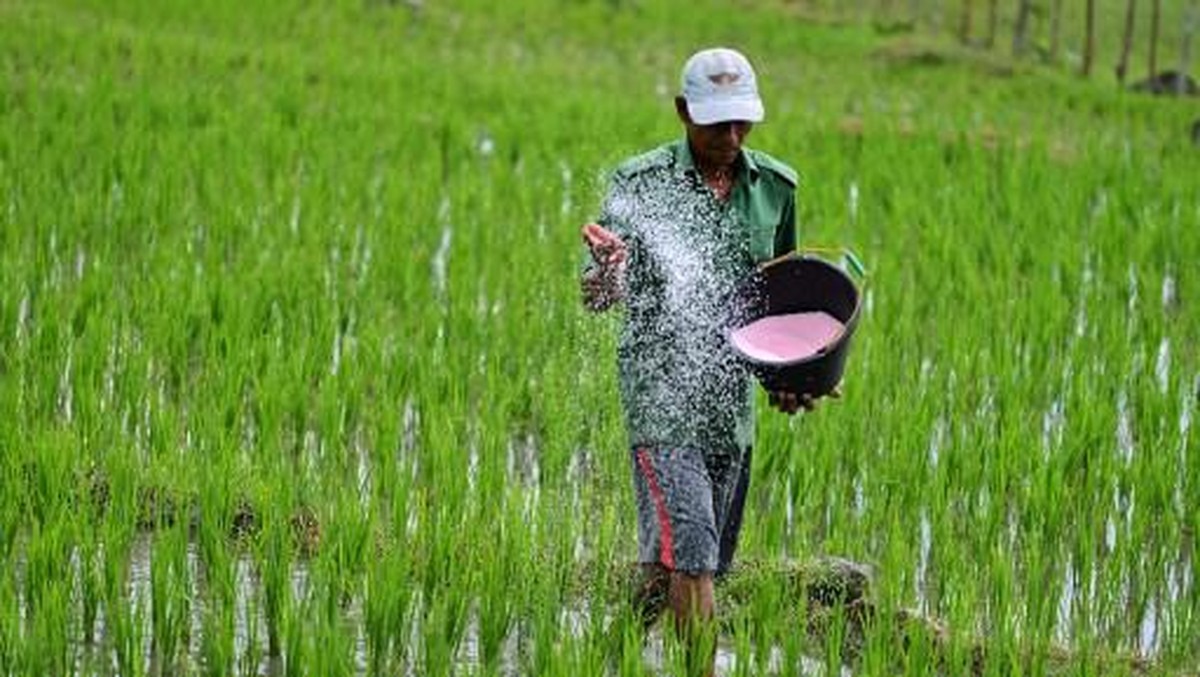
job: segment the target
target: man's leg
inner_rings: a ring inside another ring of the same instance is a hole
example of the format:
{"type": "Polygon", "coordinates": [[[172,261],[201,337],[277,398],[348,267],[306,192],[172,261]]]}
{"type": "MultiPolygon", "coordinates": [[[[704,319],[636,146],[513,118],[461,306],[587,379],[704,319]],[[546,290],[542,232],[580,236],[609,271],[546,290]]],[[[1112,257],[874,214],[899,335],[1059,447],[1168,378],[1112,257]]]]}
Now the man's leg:
{"type": "Polygon", "coordinates": [[[703,454],[695,450],[679,449],[635,448],[633,454],[635,489],[638,507],[639,559],[642,564],[642,582],[635,594],[635,601],[647,627],[652,624],[664,605],[671,609],[674,628],[686,651],[689,676],[711,675],[715,653],[713,574],[717,568],[719,551],[718,534],[712,503],[714,493],[703,454]]]}
{"type": "Polygon", "coordinates": [[[672,572],[670,587],[670,602],[676,635],[684,643],[686,654],[687,674],[693,676],[712,676],[714,667],[716,645],[715,638],[715,607],[713,577],[711,573],[693,575],[681,572],[672,572]]]}
{"type": "Polygon", "coordinates": [[[688,675],[710,675],[715,656],[715,606],[713,576],[707,573],[696,575],[670,571],[659,563],[639,564],[640,578],[634,590],[634,608],[642,620],[644,630],[650,630],[665,608],[669,606],[676,635],[687,649],[688,675]]]}
{"type": "Polygon", "coordinates": [[[642,563],[638,565],[638,579],[634,586],[632,603],[635,611],[641,619],[644,631],[649,630],[655,623],[669,602],[671,586],[671,572],[659,562],[652,563],[642,563]]]}

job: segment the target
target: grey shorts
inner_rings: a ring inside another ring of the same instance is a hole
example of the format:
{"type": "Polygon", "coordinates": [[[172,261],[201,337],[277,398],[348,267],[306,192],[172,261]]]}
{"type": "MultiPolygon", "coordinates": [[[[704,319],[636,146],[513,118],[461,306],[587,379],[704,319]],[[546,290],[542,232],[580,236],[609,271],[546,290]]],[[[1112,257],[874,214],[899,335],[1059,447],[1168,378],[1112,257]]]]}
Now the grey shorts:
{"type": "Polygon", "coordinates": [[[740,455],[706,454],[698,450],[683,448],[635,447],[631,453],[638,515],[639,562],[646,564],[658,562],[669,570],[692,574],[711,573],[719,575],[728,571],[737,545],[750,470],[750,450],[740,455]]]}

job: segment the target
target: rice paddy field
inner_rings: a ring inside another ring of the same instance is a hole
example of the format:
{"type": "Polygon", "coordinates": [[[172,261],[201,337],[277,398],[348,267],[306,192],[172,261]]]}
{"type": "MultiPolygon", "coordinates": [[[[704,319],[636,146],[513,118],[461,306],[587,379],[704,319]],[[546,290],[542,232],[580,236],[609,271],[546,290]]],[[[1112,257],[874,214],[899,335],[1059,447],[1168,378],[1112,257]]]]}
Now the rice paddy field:
{"type": "MultiPolygon", "coordinates": [[[[1049,65],[956,45],[951,3],[931,4],[941,21],[896,31],[825,2],[656,2],[38,2],[0,1],[0,675],[678,675],[681,654],[668,631],[643,632],[625,603],[620,574],[636,557],[633,493],[615,374],[616,315],[590,316],[579,304],[580,225],[597,216],[606,171],[627,156],[681,135],[671,104],[683,59],[703,45],[736,45],[755,61],[768,113],[747,142],[798,167],[801,246],[852,248],[865,263],[864,304],[840,398],[791,419],[760,404],[751,491],[741,547],[745,573],[720,591],[719,675],[1190,675],[1200,666],[1200,434],[1200,151],[1188,138],[1197,102],[1121,92],[1111,78],[1122,2],[1103,2],[1097,74],[1078,78],[1075,54],[1049,65]],[[870,564],[874,572],[866,618],[838,605],[816,633],[809,599],[767,572],[829,556],[870,564]]],[[[1164,45],[1177,45],[1183,20],[1170,15],[1164,45]]]]}

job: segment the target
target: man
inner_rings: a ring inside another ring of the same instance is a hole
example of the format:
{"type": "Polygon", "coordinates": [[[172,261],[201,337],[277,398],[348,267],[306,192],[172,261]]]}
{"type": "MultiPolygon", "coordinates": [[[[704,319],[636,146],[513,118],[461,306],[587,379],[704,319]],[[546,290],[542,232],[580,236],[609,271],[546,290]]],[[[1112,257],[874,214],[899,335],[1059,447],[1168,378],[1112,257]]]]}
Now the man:
{"type": "MultiPolygon", "coordinates": [[[[766,154],[743,147],[744,140],[765,114],[752,66],[740,52],[718,47],[693,54],[682,70],[682,94],[675,99],[675,110],[686,131],[685,138],[626,161],[614,172],[598,223],[585,224],[581,234],[592,255],[580,279],[585,307],[597,312],[623,302],[625,312],[618,353],[622,400],[631,449],[638,511],[639,560],[644,578],[636,601],[648,627],[668,604],[674,615],[676,631],[692,646],[714,615],[713,580],[729,569],[737,541],[749,477],[753,422],[753,380],[729,347],[725,334],[739,318],[738,286],[757,264],[795,249],[795,171],[766,154]]],[[[812,400],[789,393],[771,393],[771,403],[787,414],[812,407],[812,400]]],[[[694,659],[700,672],[712,671],[712,653],[694,659]]]]}

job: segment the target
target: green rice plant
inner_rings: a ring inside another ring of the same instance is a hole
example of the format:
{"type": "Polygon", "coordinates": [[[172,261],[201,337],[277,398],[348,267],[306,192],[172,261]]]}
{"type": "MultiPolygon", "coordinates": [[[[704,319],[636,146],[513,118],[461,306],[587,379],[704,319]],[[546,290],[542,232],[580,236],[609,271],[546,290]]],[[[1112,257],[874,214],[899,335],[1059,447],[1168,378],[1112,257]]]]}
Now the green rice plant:
{"type": "MultiPolygon", "coordinates": [[[[586,623],[578,635],[571,633],[565,636],[560,662],[556,670],[562,674],[602,674],[608,670],[613,658],[609,650],[609,636],[603,628],[603,613],[599,610],[588,609],[586,623]]],[[[621,634],[621,630],[613,628],[613,635],[621,634]]]]}
{"type": "Polygon", "coordinates": [[[1020,670],[1018,661],[1019,655],[1015,642],[1017,638],[1015,631],[1017,606],[1014,598],[1015,594],[1011,562],[1007,552],[999,547],[995,547],[990,554],[987,576],[981,580],[992,587],[986,602],[987,615],[985,635],[989,638],[985,674],[990,675],[1008,674],[1013,670],[1020,670]]]}
{"type": "Polygon", "coordinates": [[[27,487],[25,512],[27,520],[48,524],[58,522],[68,508],[67,501],[70,496],[69,488],[72,484],[71,454],[67,453],[73,443],[72,437],[67,430],[50,429],[33,438],[19,471],[22,476],[20,482],[27,487]]]}
{"type": "Polygon", "coordinates": [[[13,553],[16,545],[19,531],[22,521],[20,504],[21,498],[20,480],[13,462],[16,455],[0,437],[0,454],[4,459],[0,464],[0,479],[4,480],[4,485],[9,488],[0,499],[0,557],[7,558],[13,553]]]}
{"type": "Polygon", "coordinates": [[[105,569],[105,554],[101,539],[104,529],[89,517],[76,522],[73,535],[78,563],[79,591],[79,634],[85,646],[90,646],[96,638],[96,622],[105,597],[104,573],[105,569]]]}
{"type": "Polygon", "coordinates": [[[187,647],[187,636],[190,630],[192,603],[195,593],[189,581],[187,566],[187,549],[188,537],[186,523],[181,523],[164,531],[155,539],[150,565],[150,615],[152,632],[151,653],[161,672],[168,673],[178,669],[182,660],[181,652],[187,647]]]}
{"type": "Polygon", "coordinates": [[[253,590],[240,589],[239,593],[243,600],[244,644],[241,652],[236,658],[237,672],[245,674],[258,673],[263,665],[265,655],[258,622],[260,611],[258,599],[253,590]]]}
{"type": "Polygon", "coordinates": [[[204,674],[212,676],[231,674],[235,667],[236,659],[234,627],[235,623],[234,607],[232,599],[223,597],[211,590],[206,600],[202,617],[202,631],[200,654],[204,674]]]}
{"type": "Polygon", "coordinates": [[[828,619],[824,637],[823,658],[825,669],[830,672],[838,671],[843,663],[849,630],[844,607],[839,606],[834,608],[832,618],[828,619]]]}
{"type": "Polygon", "coordinates": [[[267,654],[271,657],[280,657],[282,650],[284,619],[290,612],[293,604],[292,593],[292,544],[283,524],[282,516],[272,510],[276,506],[270,505],[264,529],[255,552],[261,602],[267,633],[267,654]]]}
{"type": "MultiPolygon", "coordinates": [[[[762,655],[755,656],[753,652],[752,643],[754,635],[754,631],[744,616],[740,616],[731,623],[722,623],[732,636],[732,651],[735,668],[732,674],[742,677],[753,674],[754,665],[752,661],[756,660],[766,661],[768,656],[762,655]]],[[[723,616],[729,617],[728,610],[722,609],[723,616]]],[[[718,651],[722,648],[718,643],[718,651]]]]}
{"type": "MultiPolygon", "coordinates": [[[[783,586],[766,584],[761,586],[755,593],[749,605],[746,626],[742,631],[747,634],[747,646],[753,653],[754,660],[760,669],[768,664],[773,653],[792,635],[802,635],[804,630],[799,621],[798,607],[803,602],[791,596],[796,593],[783,586]]],[[[739,665],[743,662],[750,663],[750,658],[743,649],[738,652],[739,665]]],[[[798,656],[793,656],[796,662],[789,663],[785,661],[784,666],[795,666],[798,662],[798,656]]],[[[723,606],[718,609],[722,615],[726,610],[723,606]]]]}
{"type": "Polygon", "coordinates": [[[343,612],[341,593],[336,584],[319,580],[314,581],[314,597],[309,598],[312,603],[305,611],[310,614],[308,627],[311,633],[307,639],[311,644],[308,650],[308,664],[302,667],[303,671],[311,670],[320,674],[344,676],[355,674],[354,655],[354,639],[343,612]]]}
{"type": "Polygon", "coordinates": [[[478,541],[480,545],[472,555],[470,563],[478,624],[478,650],[481,668],[491,674],[499,670],[503,646],[518,619],[516,612],[525,583],[523,579],[537,574],[528,558],[530,542],[527,530],[515,500],[510,500],[499,514],[493,516],[494,523],[491,527],[491,538],[484,537],[481,529],[478,541]]]}
{"type": "Polygon", "coordinates": [[[422,671],[431,674],[447,672],[449,666],[453,665],[467,626],[470,604],[465,589],[455,589],[453,578],[443,581],[443,587],[436,588],[436,594],[429,600],[422,599],[422,608],[423,616],[420,623],[420,651],[419,664],[422,671]]]}
{"type": "Polygon", "coordinates": [[[43,609],[42,601],[43,595],[57,593],[56,587],[69,578],[66,574],[69,570],[70,549],[71,545],[67,529],[59,521],[48,525],[37,525],[27,539],[25,549],[24,584],[24,597],[27,617],[36,621],[38,616],[44,612],[51,615],[56,620],[65,620],[62,616],[66,610],[52,606],[43,609]]]}
{"type": "Polygon", "coordinates": [[[200,640],[203,670],[210,675],[227,674],[235,668],[235,607],[238,594],[236,564],[229,542],[233,517],[230,513],[222,513],[223,508],[232,511],[231,496],[223,481],[211,477],[202,485],[200,501],[201,518],[196,531],[197,544],[204,585],[197,590],[204,603],[201,612],[202,634],[200,640]]]}
{"type": "Polygon", "coordinates": [[[111,526],[105,531],[103,571],[103,593],[106,636],[111,645],[111,649],[117,669],[121,674],[141,675],[146,673],[143,645],[146,613],[145,606],[132,600],[129,593],[132,540],[132,527],[111,526]]]}
{"type": "Polygon", "coordinates": [[[37,647],[36,651],[29,650],[26,657],[24,670],[31,674],[65,674],[70,670],[71,658],[70,642],[68,631],[71,625],[70,585],[69,579],[59,579],[48,583],[47,587],[40,591],[38,601],[39,610],[27,620],[26,647],[37,647]]]}
{"type": "MultiPolygon", "coordinates": [[[[564,633],[562,619],[570,599],[565,590],[556,585],[556,573],[553,563],[541,563],[539,575],[527,577],[522,588],[526,597],[521,600],[522,626],[520,646],[523,672],[548,674],[554,667],[558,649],[564,633]]],[[[533,552],[546,553],[548,548],[544,546],[533,552]]]]}
{"type": "Polygon", "coordinates": [[[320,553],[315,563],[330,584],[341,587],[339,594],[343,600],[348,600],[356,595],[361,586],[362,576],[369,560],[372,556],[373,515],[364,510],[357,496],[344,493],[337,496],[331,510],[322,519],[326,523],[320,553]]]}
{"type": "Polygon", "coordinates": [[[380,553],[368,563],[364,581],[363,612],[370,673],[376,675],[389,674],[406,659],[410,659],[409,646],[414,599],[413,595],[414,587],[411,578],[411,561],[398,543],[385,542],[380,553]]]}
{"type": "Polygon", "coordinates": [[[308,659],[311,653],[305,641],[307,626],[303,612],[310,604],[307,592],[303,597],[284,607],[281,620],[281,651],[283,662],[283,673],[289,677],[298,677],[306,674],[308,659]]]}
{"type": "MultiPolygon", "coordinates": [[[[16,584],[12,573],[0,574],[0,609],[10,610],[0,615],[0,673],[13,674],[20,671],[23,658],[22,647],[27,646],[23,641],[20,614],[11,611],[19,609],[18,594],[16,584]]],[[[3,559],[5,572],[15,572],[15,567],[9,566],[9,559],[3,559]]]]}
{"type": "Polygon", "coordinates": [[[643,648],[645,640],[645,635],[641,623],[630,619],[625,621],[618,620],[613,624],[614,631],[610,638],[610,645],[617,643],[615,655],[617,660],[609,663],[614,663],[618,675],[640,675],[645,674],[646,670],[643,659],[643,648]]]}

